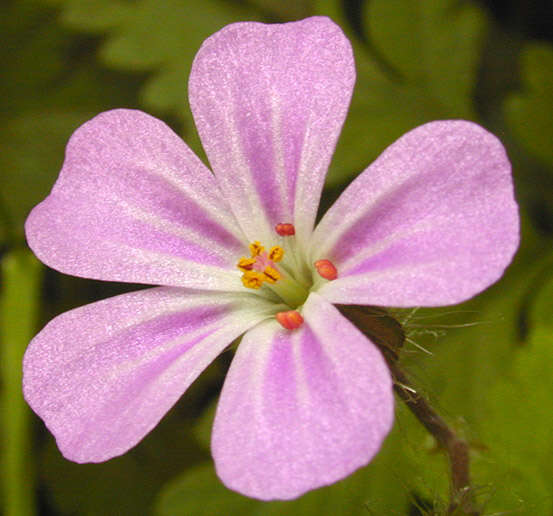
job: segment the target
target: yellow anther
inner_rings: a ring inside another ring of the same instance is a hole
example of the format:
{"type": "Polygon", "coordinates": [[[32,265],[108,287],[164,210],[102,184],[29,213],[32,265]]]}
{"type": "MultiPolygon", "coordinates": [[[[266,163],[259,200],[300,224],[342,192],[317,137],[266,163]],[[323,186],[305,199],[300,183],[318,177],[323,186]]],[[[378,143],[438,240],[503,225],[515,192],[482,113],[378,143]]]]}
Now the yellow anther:
{"type": "Polygon", "coordinates": [[[242,277],[242,282],[245,287],[255,289],[259,289],[267,278],[263,273],[253,270],[249,270],[244,273],[242,277]]]}
{"type": "Polygon", "coordinates": [[[250,258],[242,257],[237,264],[237,266],[241,271],[245,272],[251,270],[252,270],[255,260],[254,258],[250,258]]]}
{"type": "Polygon", "coordinates": [[[249,248],[251,253],[251,257],[253,258],[260,255],[264,250],[264,248],[259,241],[255,241],[249,245],[249,248]]]}
{"type": "Polygon", "coordinates": [[[281,276],[279,272],[275,268],[268,266],[264,268],[264,279],[268,282],[272,284],[279,280],[281,276]]]}
{"type": "Polygon", "coordinates": [[[281,261],[284,255],[284,250],[279,246],[273,246],[270,250],[268,257],[271,261],[276,262],[277,262],[281,261]]]}

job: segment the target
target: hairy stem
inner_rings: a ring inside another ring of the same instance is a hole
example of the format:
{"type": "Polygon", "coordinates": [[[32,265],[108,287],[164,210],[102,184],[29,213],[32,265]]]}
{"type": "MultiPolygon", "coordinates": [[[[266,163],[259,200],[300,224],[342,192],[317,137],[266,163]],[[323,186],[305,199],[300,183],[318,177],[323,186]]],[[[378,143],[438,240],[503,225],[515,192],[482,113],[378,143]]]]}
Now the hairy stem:
{"type": "Polygon", "coordinates": [[[394,380],[394,389],[397,394],[420,422],[436,440],[439,445],[444,449],[449,459],[452,487],[449,513],[461,511],[461,514],[467,514],[476,516],[480,513],[475,509],[472,497],[469,468],[470,461],[468,444],[453,431],[432,407],[426,399],[412,388],[406,374],[398,367],[397,363],[387,360],[394,380]]]}

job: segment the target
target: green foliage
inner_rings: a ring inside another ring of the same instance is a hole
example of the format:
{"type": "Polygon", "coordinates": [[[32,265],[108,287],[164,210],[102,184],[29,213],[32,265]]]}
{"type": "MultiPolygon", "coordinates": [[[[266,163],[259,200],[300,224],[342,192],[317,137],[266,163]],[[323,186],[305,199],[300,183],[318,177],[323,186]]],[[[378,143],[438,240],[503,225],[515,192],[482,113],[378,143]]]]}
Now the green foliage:
{"type": "Polygon", "coordinates": [[[553,414],[551,410],[551,394],[553,390],[553,381],[550,370],[553,359],[553,275],[549,267],[537,280],[542,286],[530,305],[530,331],[527,338],[514,350],[512,363],[503,376],[488,390],[487,399],[488,415],[482,422],[482,437],[489,449],[478,465],[482,477],[493,482],[493,495],[488,508],[497,510],[509,508],[518,509],[525,514],[551,514],[553,510],[553,443],[551,439],[551,429],[553,425],[553,414]]]}
{"type": "Polygon", "coordinates": [[[10,4],[0,18],[0,27],[7,43],[1,47],[2,76],[0,100],[0,109],[3,115],[0,124],[0,241],[19,242],[23,240],[23,223],[30,209],[46,196],[58,175],[63,159],[66,142],[71,133],[85,121],[107,107],[125,104],[128,98],[128,83],[112,74],[107,73],[92,62],[79,56],[71,57],[72,41],[58,26],[54,11],[35,1],[29,0],[10,4]]]}
{"type": "Polygon", "coordinates": [[[161,487],[184,468],[205,460],[205,456],[195,441],[190,431],[191,426],[175,412],[165,418],[163,422],[132,451],[108,462],[99,464],[76,464],[63,459],[51,438],[42,455],[42,478],[51,502],[62,515],[97,516],[119,516],[123,514],[135,516],[147,516],[151,514],[154,497],[161,487]]]}
{"type": "Polygon", "coordinates": [[[511,131],[530,152],[551,166],[553,166],[553,147],[552,143],[553,127],[553,46],[543,43],[528,43],[520,55],[520,68],[522,84],[522,91],[514,93],[507,99],[505,106],[505,115],[511,131]]]}
{"type": "Polygon", "coordinates": [[[65,144],[71,131],[92,116],[92,113],[81,113],[69,110],[65,111],[35,111],[2,121],[2,144],[5,151],[0,154],[0,167],[4,172],[0,188],[0,197],[3,204],[3,209],[9,213],[12,226],[17,233],[15,238],[22,239],[23,222],[31,209],[42,200],[55,181],[62,164],[65,144]]]}
{"type": "Polygon", "coordinates": [[[256,502],[227,489],[219,482],[210,464],[204,464],[189,470],[183,475],[178,477],[165,486],[159,497],[155,512],[156,516],[208,516],[222,514],[226,516],[249,515],[256,502]]]}
{"type": "Polygon", "coordinates": [[[140,94],[142,104],[149,112],[168,114],[177,118],[183,123],[188,144],[198,153],[202,152],[194,130],[187,97],[187,83],[193,58],[204,39],[229,23],[251,19],[260,19],[257,10],[244,8],[239,2],[220,0],[205,0],[198,2],[191,0],[139,0],[135,2],[103,0],[60,0],[63,6],[62,23],[74,29],[104,35],[104,41],[100,50],[100,60],[111,68],[131,72],[149,72],[140,94]]]}

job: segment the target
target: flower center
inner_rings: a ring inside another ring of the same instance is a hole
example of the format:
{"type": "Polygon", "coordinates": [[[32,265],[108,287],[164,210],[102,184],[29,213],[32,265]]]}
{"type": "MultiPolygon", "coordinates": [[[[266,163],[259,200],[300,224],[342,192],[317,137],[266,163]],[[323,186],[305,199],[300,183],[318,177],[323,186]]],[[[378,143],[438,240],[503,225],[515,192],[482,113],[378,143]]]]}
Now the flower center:
{"type": "Polygon", "coordinates": [[[263,288],[270,289],[290,310],[283,311],[276,313],[275,318],[285,329],[292,330],[298,328],[303,324],[303,317],[296,309],[302,306],[306,300],[311,289],[320,285],[321,280],[331,281],[337,278],[338,274],[337,270],[333,263],[327,259],[316,260],[310,267],[297,250],[295,239],[295,229],[292,223],[280,223],[275,226],[276,233],[282,237],[287,237],[282,241],[284,246],[276,245],[267,250],[258,240],[253,242],[249,245],[250,257],[245,256],[239,259],[237,266],[242,272],[242,282],[245,287],[257,290],[263,288]],[[285,258],[284,244],[286,245],[287,257],[285,258]]]}
{"type": "Polygon", "coordinates": [[[292,308],[296,308],[304,303],[307,298],[310,288],[302,284],[294,277],[292,269],[283,263],[277,266],[277,263],[282,262],[284,255],[284,249],[280,246],[273,246],[267,252],[258,240],[249,245],[250,257],[241,257],[236,266],[243,272],[242,279],[242,283],[246,288],[259,289],[263,286],[267,287],[280,297],[285,304],[292,308]]]}

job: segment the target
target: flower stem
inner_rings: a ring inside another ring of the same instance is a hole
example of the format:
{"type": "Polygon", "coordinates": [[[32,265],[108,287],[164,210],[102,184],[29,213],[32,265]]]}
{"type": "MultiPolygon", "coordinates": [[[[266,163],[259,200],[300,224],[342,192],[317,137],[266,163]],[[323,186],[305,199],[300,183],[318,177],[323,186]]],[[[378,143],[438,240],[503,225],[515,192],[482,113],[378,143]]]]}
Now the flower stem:
{"type": "Polygon", "coordinates": [[[3,396],[2,404],[3,468],[2,482],[3,486],[4,515],[9,516],[31,516],[35,514],[34,486],[31,455],[30,420],[30,411],[23,398],[21,386],[22,374],[22,357],[25,349],[34,332],[36,323],[42,268],[37,260],[27,251],[15,251],[6,254],[2,260],[2,291],[0,309],[0,324],[2,332],[2,341],[0,349],[3,396]]]}
{"type": "Polygon", "coordinates": [[[470,482],[469,466],[470,462],[468,444],[455,433],[437,413],[423,396],[411,387],[408,377],[398,366],[396,362],[388,362],[394,381],[394,389],[397,394],[420,422],[436,440],[439,445],[444,449],[449,459],[452,485],[449,513],[464,514],[476,516],[480,513],[474,507],[470,482]]]}
{"type": "Polygon", "coordinates": [[[434,409],[427,400],[412,386],[408,376],[398,365],[399,353],[405,339],[401,324],[393,318],[383,309],[375,307],[347,306],[340,306],[340,311],[364,333],[382,352],[391,372],[394,382],[394,389],[396,393],[418,420],[435,439],[438,444],[446,453],[450,464],[451,484],[450,503],[448,513],[477,516],[481,513],[475,507],[470,480],[470,461],[468,444],[458,436],[455,432],[434,409]]]}

